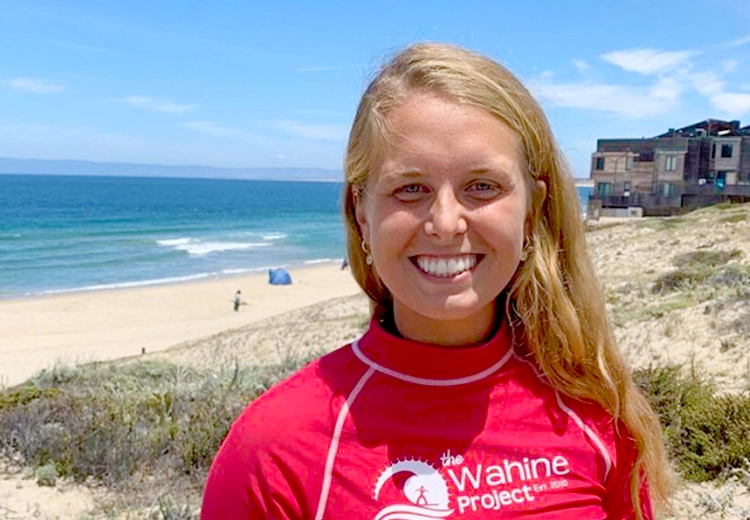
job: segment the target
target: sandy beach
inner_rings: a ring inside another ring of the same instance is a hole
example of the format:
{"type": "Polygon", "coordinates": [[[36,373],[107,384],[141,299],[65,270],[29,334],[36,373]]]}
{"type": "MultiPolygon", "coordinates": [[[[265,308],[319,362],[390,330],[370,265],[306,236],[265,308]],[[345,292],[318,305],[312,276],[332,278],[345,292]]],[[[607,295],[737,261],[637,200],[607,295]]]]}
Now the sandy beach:
{"type": "Polygon", "coordinates": [[[210,279],[195,282],[106,291],[95,291],[0,301],[0,386],[12,386],[57,363],[72,364],[83,362],[109,360],[140,355],[143,348],[148,353],[158,352],[173,346],[236,328],[330,299],[354,295],[361,292],[348,270],[341,270],[338,263],[327,263],[314,266],[288,269],[294,282],[288,286],[269,285],[267,272],[249,276],[210,279]],[[243,294],[243,304],[238,312],[233,312],[233,295],[238,288],[243,294]]]}

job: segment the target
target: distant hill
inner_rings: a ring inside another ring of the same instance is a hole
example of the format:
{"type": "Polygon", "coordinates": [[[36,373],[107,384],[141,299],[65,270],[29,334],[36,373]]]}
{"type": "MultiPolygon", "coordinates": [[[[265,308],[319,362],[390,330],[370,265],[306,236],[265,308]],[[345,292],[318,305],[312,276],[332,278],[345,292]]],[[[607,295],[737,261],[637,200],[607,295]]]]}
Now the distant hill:
{"type": "Polygon", "coordinates": [[[205,166],[180,166],[71,160],[51,160],[4,158],[0,157],[0,174],[36,174],[59,175],[110,176],[152,177],[205,178],[261,180],[309,181],[331,182],[343,180],[343,173],[338,170],[313,168],[228,168],[205,166]]]}

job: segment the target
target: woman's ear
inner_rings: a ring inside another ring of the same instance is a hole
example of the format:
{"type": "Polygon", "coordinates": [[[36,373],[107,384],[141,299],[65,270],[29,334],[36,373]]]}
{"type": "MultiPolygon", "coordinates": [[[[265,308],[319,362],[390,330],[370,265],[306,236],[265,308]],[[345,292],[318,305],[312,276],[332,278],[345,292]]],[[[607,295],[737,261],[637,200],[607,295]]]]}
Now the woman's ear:
{"type": "Polygon", "coordinates": [[[538,179],[535,183],[533,198],[535,202],[535,212],[540,210],[547,195],[547,186],[544,180],[538,179]]]}
{"type": "Polygon", "coordinates": [[[360,228],[360,232],[363,238],[368,234],[368,227],[366,215],[366,211],[364,197],[364,189],[360,186],[352,186],[352,192],[355,209],[355,214],[357,222],[360,228]]]}
{"type": "Polygon", "coordinates": [[[541,210],[547,195],[547,186],[544,180],[537,179],[532,186],[531,201],[527,221],[527,236],[530,236],[533,232],[534,224],[541,212],[541,210]]]}

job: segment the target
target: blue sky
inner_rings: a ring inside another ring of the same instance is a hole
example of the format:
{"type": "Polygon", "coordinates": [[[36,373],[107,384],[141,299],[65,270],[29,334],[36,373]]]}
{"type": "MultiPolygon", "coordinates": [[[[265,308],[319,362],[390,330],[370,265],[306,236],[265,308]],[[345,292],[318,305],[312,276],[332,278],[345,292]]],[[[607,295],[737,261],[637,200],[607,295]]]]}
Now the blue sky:
{"type": "Polygon", "coordinates": [[[577,177],[588,177],[590,156],[598,138],[651,136],[707,118],[736,119],[750,125],[750,2],[721,0],[442,1],[375,0],[366,2],[319,1],[98,1],[0,0],[0,157],[243,167],[291,167],[340,168],[347,134],[360,93],[379,65],[397,49],[417,41],[444,41],[483,52],[509,67],[530,87],[540,101],[577,177]]]}

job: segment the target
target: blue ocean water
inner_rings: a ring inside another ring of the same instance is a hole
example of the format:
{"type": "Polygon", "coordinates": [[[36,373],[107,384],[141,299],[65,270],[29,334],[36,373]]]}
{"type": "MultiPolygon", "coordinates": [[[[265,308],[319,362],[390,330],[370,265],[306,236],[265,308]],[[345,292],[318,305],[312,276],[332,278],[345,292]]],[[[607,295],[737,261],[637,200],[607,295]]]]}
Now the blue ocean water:
{"type": "Polygon", "coordinates": [[[26,175],[0,175],[0,299],[38,294],[147,285],[267,270],[271,267],[299,265],[340,260],[345,256],[345,238],[340,208],[342,184],[338,183],[257,181],[198,179],[26,175]]]}
{"type": "MultiPolygon", "coordinates": [[[[272,267],[288,267],[325,262],[340,262],[345,255],[345,234],[340,210],[342,185],[337,183],[131,177],[26,175],[0,175],[0,298],[13,298],[41,294],[138,286],[264,271],[272,267]]],[[[578,188],[584,209],[590,188],[578,188]]]]}

